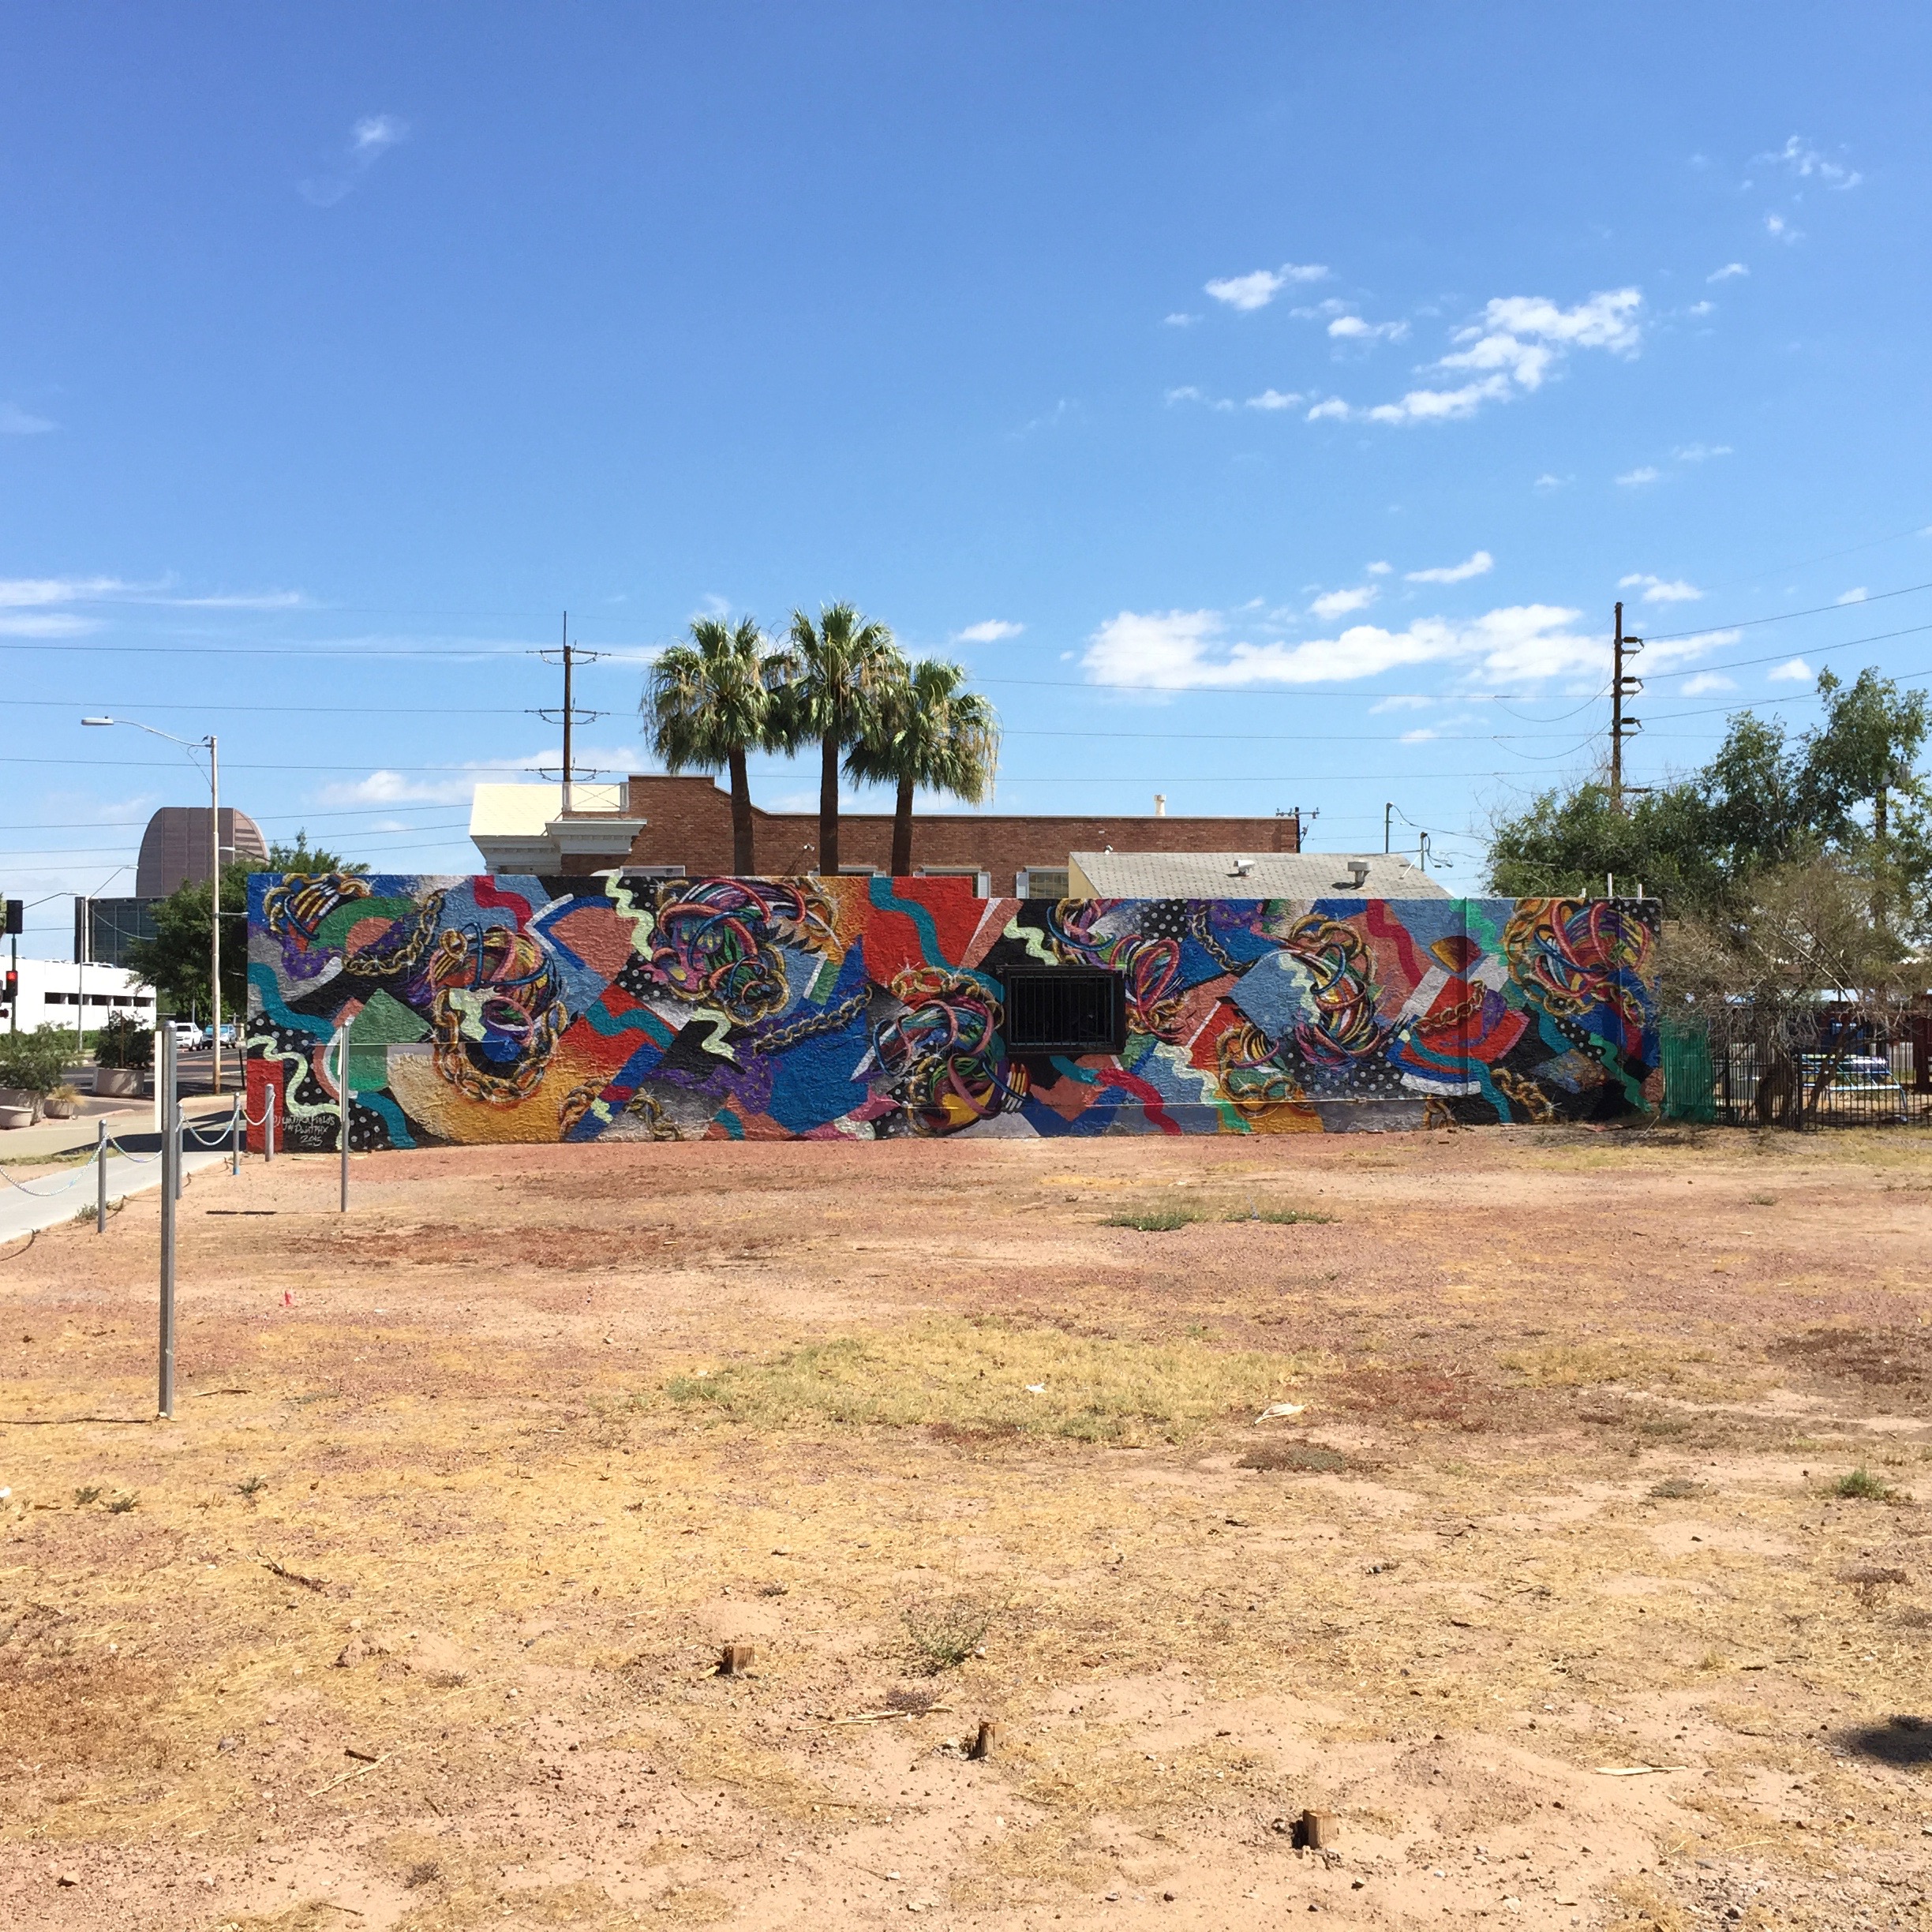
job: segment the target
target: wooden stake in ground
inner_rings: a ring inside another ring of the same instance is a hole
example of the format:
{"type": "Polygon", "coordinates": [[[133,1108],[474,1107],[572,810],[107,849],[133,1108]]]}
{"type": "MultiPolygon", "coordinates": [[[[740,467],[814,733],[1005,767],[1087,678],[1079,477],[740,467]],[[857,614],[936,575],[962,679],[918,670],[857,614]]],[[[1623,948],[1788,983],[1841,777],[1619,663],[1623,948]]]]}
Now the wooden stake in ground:
{"type": "Polygon", "coordinates": [[[1302,1844],[1310,1851],[1323,1851],[1332,1847],[1335,1837],[1335,1823],[1331,1814],[1308,1808],[1301,1815],[1302,1844]]]}
{"type": "Polygon", "coordinates": [[[976,1736],[968,1751],[970,1758],[982,1761],[990,1759],[996,1754],[1000,1740],[1000,1727],[997,1720],[982,1720],[979,1725],[976,1736]]]}
{"type": "Polygon", "coordinates": [[[735,1676],[749,1672],[755,1657],[755,1646],[747,1642],[731,1642],[722,1646],[717,1670],[718,1675],[735,1676]]]}

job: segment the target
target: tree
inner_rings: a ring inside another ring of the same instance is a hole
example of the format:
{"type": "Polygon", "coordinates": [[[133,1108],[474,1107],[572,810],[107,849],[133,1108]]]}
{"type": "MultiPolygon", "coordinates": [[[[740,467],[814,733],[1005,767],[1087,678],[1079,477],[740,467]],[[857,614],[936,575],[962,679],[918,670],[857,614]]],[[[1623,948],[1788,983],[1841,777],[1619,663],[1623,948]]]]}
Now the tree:
{"type": "Polygon", "coordinates": [[[795,749],[815,738],[822,750],[818,871],[835,876],[839,870],[838,784],[841,754],[871,730],[876,707],[885,694],[906,676],[904,661],[886,625],[865,619],[848,602],[822,606],[817,623],[801,609],[794,612],[779,676],[776,737],[785,749],[795,749]]]}
{"type": "Polygon", "coordinates": [[[964,688],[966,673],[961,666],[938,660],[922,660],[878,696],[869,729],[852,746],[846,758],[845,771],[857,782],[893,782],[897,788],[890,865],[894,877],[910,874],[912,860],[912,809],[915,788],[940,792],[976,805],[989,794],[996,769],[1001,736],[998,717],[989,700],[964,688]]]}
{"type": "Polygon", "coordinates": [[[733,626],[718,618],[695,619],[690,626],[690,642],[671,646],[660,653],[650,672],[640,707],[651,748],[671,773],[689,769],[729,772],[733,835],[733,871],[742,876],[754,872],[754,828],[747,766],[747,750],[769,746],[774,718],[771,687],[775,661],[754,620],[747,616],[733,626]]]}
{"type": "Polygon", "coordinates": [[[338,872],[363,875],[370,870],[365,862],[348,862],[338,855],[321,848],[309,849],[305,829],[299,829],[292,845],[279,840],[272,841],[260,870],[271,873],[316,874],[338,872]]]}
{"type": "MultiPolygon", "coordinates": [[[[124,954],[126,966],[157,994],[158,1009],[176,1013],[211,1012],[211,890],[207,881],[186,882],[154,907],[155,938],[129,942],[124,954]]],[[[222,868],[221,907],[227,923],[223,930],[222,990],[224,1011],[239,1015],[246,1010],[247,949],[244,937],[250,863],[244,860],[222,868]]]]}

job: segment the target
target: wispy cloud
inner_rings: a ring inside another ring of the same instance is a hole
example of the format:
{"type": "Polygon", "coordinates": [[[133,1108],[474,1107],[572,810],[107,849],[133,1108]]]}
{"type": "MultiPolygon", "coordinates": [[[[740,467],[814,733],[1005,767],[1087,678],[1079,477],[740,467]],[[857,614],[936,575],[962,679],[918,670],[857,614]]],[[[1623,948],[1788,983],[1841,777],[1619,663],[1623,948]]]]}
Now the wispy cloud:
{"type": "Polygon", "coordinates": [[[9,401],[0,401],[0,435],[32,436],[51,432],[58,426],[51,420],[32,414],[9,401]]]}
{"type": "Polygon", "coordinates": [[[1693,443],[1676,447],[1672,452],[1674,460],[1681,463],[1695,464],[1727,456],[1733,453],[1732,446],[1724,444],[1709,445],[1701,443],[1693,443]]]}
{"type": "Polygon", "coordinates": [[[1428,696],[1416,694],[1397,694],[1382,699],[1369,706],[1369,715],[1375,715],[1402,710],[1412,710],[1431,708],[1436,701],[1428,696]]]}
{"type": "MultiPolygon", "coordinates": [[[[508,782],[549,770],[553,781],[560,763],[560,752],[552,745],[519,757],[466,762],[459,769],[445,773],[417,773],[380,767],[361,778],[326,785],[316,795],[320,804],[350,806],[467,802],[478,782],[508,782]]],[[[601,747],[580,745],[573,747],[573,764],[599,773],[627,773],[639,767],[639,753],[635,746],[601,747]]]]}
{"type": "Polygon", "coordinates": [[[1324,622],[1365,608],[1375,601],[1379,593],[1374,586],[1363,586],[1330,591],[1316,597],[1309,607],[1310,615],[1324,622]]]}
{"type": "Polygon", "coordinates": [[[384,114],[367,116],[354,123],[343,155],[327,171],[300,182],[298,192],[313,205],[323,208],[336,204],[350,193],[385,154],[408,137],[408,124],[395,116],[384,114]]]}
{"type": "Polygon", "coordinates": [[[1349,405],[1342,399],[1332,397],[1317,402],[1308,410],[1306,420],[1312,422],[1324,420],[1347,420],[1352,414],[1349,405]]]}
{"type": "Polygon", "coordinates": [[[1430,366],[1436,370],[1466,373],[1473,380],[1452,387],[1413,388],[1397,401],[1354,411],[1335,399],[1320,406],[1322,414],[1398,425],[1468,418],[1490,402],[1507,401],[1533,391],[1577,349],[1601,349],[1625,358],[1638,353],[1642,339],[1642,292],[1630,287],[1599,293],[1567,309],[1542,297],[1495,298],[1486,305],[1482,321],[1458,331],[1453,339],[1462,345],[1430,366]]]}
{"type": "Polygon", "coordinates": [[[989,620],[971,625],[953,634],[953,642],[975,644],[996,643],[1020,635],[1025,627],[1022,623],[999,620],[989,620]]]}
{"type": "Polygon", "coordinates": [[[1402,320],[1372,324],[1357,315],[1345,313],[1336,316],[1328,324],[1327,333],[1331,339],[1368,343],[1380,340],[1401,341],[1409,334],[1409,324],[1402,320]]]}
{"type": "Polygon", "coordinates": [[[88,578],[0,578],[0,608],[16,608],[44,606],[94,600],[123,592],[130,588],[121,580],[103,577],[88,578]]]}
{"type": "Polygon", "coordinates": [[[1840,605],[1854,605],[1866,601],[1869,594],[1866,586],[1861,586],[1852,588],[1837,598],[1834,601],[1840,605]]]}
{"type": "Polygon", "coordinates": [[[1386,576],[1392,574],[1393,566],[1385,560],[1370,562],[1366,567],[1367,574],[1374,576],[1386,576]]]}
{"type": "Polygon", "coordinates": [[[1747,277],[1750,271],[1747,265],[1740,261],[1732,261],[1725,264],[1706,277],[1707,283],[1716,284],[1733,278],[1747,277]]]}
{"type": "Polygon", "coordinates": [[[1335,638],[1293,643],[1227,639],[1225,615],[1213,610],[1121,612],[1099,627],[1090,640],[1081,663],[1091,681],[1158,691],[1195,685],[1231,689],[1271,683],[1291,685],[1361,680],[1406,666],[1433,664],[1458,665],[1478,680],[1508,682],[1600,671],[1608,661],[1607,641],[1574,630],[1580,612],[1553,606],[1528,605],[1497,609],[1463,623],[1425,618],[1397,632],[1367,623],[1348,627],[1335,638]]]}
{"type": "Polygon", "coordinates": [[[1286,264],[1278,271],[1260,269],[1241,275],[1212,280],[1205,284],[1205,292],[1213,298],[1240,312],[1251,312],[1266,307],[1286,286],[1324,280],[1330,271],[1324,265],[1286,264]]]}
{"type": "Polygon", "coordinates": [[[1494,558],[1486,549],[1480,549],[1460,564],[1425,568],[1405,573],[1405,581],[1416,583],[1455,584],[1485,575],[1493,567],[1494,558]]]}
{"type": "Polygon", "coordinates": [[[1773,238],[1790,244],[1802,239],[1803,231],[1792,226],[1783,215],[1773,212],[1765,215],[1764,223],[1766,232],[1773,238]]]}
{"type": "Polygon", "coordinates": [[[1200,316],[1184,312],[1174,312],[1163,317],[1163,325],[1170,328],[1185,328],[1194,326],[1202,319],[1200,316]]]}
{"type": "Polygon", "coordinates": [[[1655,467],[1651,466],[1640,466],[1616,477],[1615,481],[1620,487],[1640,487],[1657,481],[1661,473],[1655,467]]]}
{"type": "Polygon", "coordinates": [[[1701,600],[1704,591],[1683,580],[1664,580],[1653,574],[1631,573],[1619,580],[1619,589],[1641,589],[1644,602],[1653,604],[1666,604],[1701,600]]]}
{"type": "Polygon", "coordinates": [[[1792,658],[1767,673],[1769,681],[1811,682],[1815,674],[1802,657],[1792,658]]]}
{"type": "Polygon", "coordinates": [[[1757,163],[1781,163],[1799,179],[1815,179],[1827,188],[1842,191],[1857,186],[1863,178],[1859,172],[1840,162],[1833,161],[1799,135],[1792,135],[1781,149],[1755,156],[1757,163]]]}
{"type": "Polygon", "coordinates": [[[0,608],[0,635],[28,638],[56,638],[86,634],[101,627],[97,621],[66,612],[40,612],[18,614],[0,608]]]}
{"type": "Polygon", "coordinates": [[[1276,411],[1289,409],[1300,403],[1304,399],[1299,392],[1282,392],[1270,388],[1246,400],[1246,407],[1267,411],[1276,411]]]}
{"type": "Polygon", "coordinates": [[[1737,688],[1734,680],[1719,672],[1708,672],[1697,674],[1686,680],[1680,688],[1679,695],[1694,697],[1737,688]]]}
{"type": "Polygon", "coordinates": [[[1234,406],[1230,399],[1213,397],[1196,386],[1189,384],[1168,389],[1164,395],[1164,402],[1170,407],[1186,404],[1194,404],[1212,410],[1222,412],[1232,410],[1234,406]]]}
{"type": "Polygon", "coordinates": [[[1572,478],[1558,477],[1552,473],[1544,472],[1534,479],[1533,488],[1540,492],[1548,493],[1567,487],[1572,478]]]}

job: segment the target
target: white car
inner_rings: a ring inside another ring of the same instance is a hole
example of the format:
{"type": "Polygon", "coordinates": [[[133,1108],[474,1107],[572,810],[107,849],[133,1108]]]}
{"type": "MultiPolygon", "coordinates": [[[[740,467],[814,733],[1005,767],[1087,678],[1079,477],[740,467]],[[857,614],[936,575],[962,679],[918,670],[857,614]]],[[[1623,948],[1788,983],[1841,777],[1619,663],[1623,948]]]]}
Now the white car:
{"type": "Polygon", "coordinates": [[[204,1050],[208,1043],[205,1030],[194,1022],[176,1019],[165,1022],[174,1035],[178,1050],[196,1051],[204,1050]]]}

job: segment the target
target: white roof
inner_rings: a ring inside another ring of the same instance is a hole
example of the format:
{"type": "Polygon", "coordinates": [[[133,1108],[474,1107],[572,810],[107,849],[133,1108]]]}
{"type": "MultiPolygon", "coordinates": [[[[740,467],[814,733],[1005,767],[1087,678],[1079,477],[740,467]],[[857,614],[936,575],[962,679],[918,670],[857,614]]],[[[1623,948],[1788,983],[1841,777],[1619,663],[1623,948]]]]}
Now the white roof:
{"type": "MultiPolygon", "coordinates": [[[[563,811],[562,784],[556,783],[481,783],[474,787],[470,830],[472,837],[543,837],[550,822],[563,811]]],[[[574,810],[578,812],[620,813],[623,810],[626,788],[622,784],[592,784],[578,781],[572,786],[574,810]]]]}
{"type": "Polygon", "coordinates": [[[1082,878],[1093,896],[1106,898],[1278,899],[1305,901],[1324,898],[1446,898],[1452,896],[1446,887],[1402,855],[1324,853],[1164,853],[1105,852],[1070,854],[1073,891],[1080,897],[1082,878]],[[1366,867],[1360,885],[1354,882],[1354,867],[1366,867]]]}

